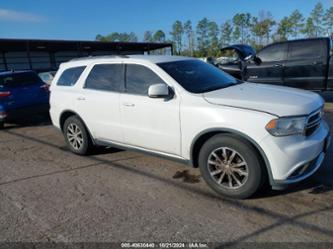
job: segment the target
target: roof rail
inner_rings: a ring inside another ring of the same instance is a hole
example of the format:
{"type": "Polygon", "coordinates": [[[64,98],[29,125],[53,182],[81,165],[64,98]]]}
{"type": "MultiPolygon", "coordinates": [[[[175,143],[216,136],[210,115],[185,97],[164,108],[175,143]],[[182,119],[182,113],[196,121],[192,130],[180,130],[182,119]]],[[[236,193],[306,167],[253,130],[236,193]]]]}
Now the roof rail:
{"type": "Polygon", "coordinates": [[[90,59],[96,59],[111,58],[129,58],[129,56],[125,55],[101,55],[97,56],[93,56],[81,57],[71,59],[70,61],[76,61],[90,59]]]}

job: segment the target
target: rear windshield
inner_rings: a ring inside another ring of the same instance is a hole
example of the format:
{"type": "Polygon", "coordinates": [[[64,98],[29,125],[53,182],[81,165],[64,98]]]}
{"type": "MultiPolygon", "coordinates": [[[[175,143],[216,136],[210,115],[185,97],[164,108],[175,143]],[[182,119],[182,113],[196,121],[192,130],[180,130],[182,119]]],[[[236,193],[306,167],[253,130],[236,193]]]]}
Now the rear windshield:
{"type": "Polygon", "coordinates": [[[202,93],[216,90],[231,86],[242,82],[237,80],[231,76],[223,72],[214,66],[199,60],[185,60],[183,61],[178,61],[163,63],[159,63],[158,66],[160,67],[173,78],[185,89],[190,92],[195,93],[202,93]]]}
{"type": "Polygon", "coordinates": [[[0,86],[7,87],[17,87],[33,85],[41,82],[41,80],[36,73],[30,72],[27,72],[23,73],[17,73],[5,75],[0,75],[0,86]]]}

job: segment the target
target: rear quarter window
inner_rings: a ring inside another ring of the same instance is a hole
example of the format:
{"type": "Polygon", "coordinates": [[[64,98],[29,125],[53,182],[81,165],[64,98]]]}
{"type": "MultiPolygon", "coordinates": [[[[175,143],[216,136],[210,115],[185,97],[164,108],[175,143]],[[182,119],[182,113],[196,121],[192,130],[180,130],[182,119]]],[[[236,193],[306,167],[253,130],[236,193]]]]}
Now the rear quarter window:
{"type": "Polygon", "coordinates": [[[79,67],[75,67],[69,68],[63,71],[57,82],[57,85],[62,86],[74,86],[79,78],[86,67],[87,66],[81,66],[79,67]]]}
{"type": "Polygon", "coordinates": [[[322,53],[324,45],[322,41],[301,41],[299,42],[293,42],[289,44],[289,49],[288,58],[291,59],[302,59],[317,58],[322,57],[323,53],[322,53]]]}

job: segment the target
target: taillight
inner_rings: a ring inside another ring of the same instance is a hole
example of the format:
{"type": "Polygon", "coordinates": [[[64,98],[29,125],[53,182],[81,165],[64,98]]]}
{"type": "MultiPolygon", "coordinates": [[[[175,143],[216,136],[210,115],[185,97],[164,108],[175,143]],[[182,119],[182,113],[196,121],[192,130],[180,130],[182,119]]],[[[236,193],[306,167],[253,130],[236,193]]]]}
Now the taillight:
{"type": "Polygon", "coordinates": [[[0,98],[4,98],[9,96],[12,94],[8,91],[4,92],[0,92],[0,98]]]}
{"type": "Polygon", "coordinates": [[[43,84],[40,88],[44,90],[45,92],[49,92],[50,91],[49,88],[50,86],[47,84],[43,84]]]}

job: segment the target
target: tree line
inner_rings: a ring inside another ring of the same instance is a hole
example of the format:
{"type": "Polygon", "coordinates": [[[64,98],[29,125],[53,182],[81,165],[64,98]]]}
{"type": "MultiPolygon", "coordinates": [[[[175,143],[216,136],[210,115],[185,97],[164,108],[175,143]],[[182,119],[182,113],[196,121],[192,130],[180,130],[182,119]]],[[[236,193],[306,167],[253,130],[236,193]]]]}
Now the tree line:
{"type": "MultiPolygon", "coordinates": [[[[211,56],[215,57],[220,56],[220,48],[224,46],[237,43],[244,44],[249,44],[255,48],[258,49],[271,42],[281,41],[291,39],[304,38],[311,38],[323,36],[333,36],[333,6],[325,9],[320,1],[314,7],[308,16],[304,16],[300,11],[296,9],[288,16],[283,17],[280,21],[275,20],[271,12],[263,10],[259,12],[257,16],[253,16],[249,13],[237,13],[230,19],[221,24],[207,18],[203,18],[194,25],[191,20],[184,21],[176,20],[171,27],[171,31],[167,33],[162,30],[144,32],[142,41],[147,42],[172,42],[174,46],[174,53],[180,55],[187,55],[199,57],[204,57],[211,56]]],[[[98,34],[95,40],[102,41],[114,41],[135,42],[140,41],[134,32],[126,33],[114,32],[105,36],[98,34]]]]}

